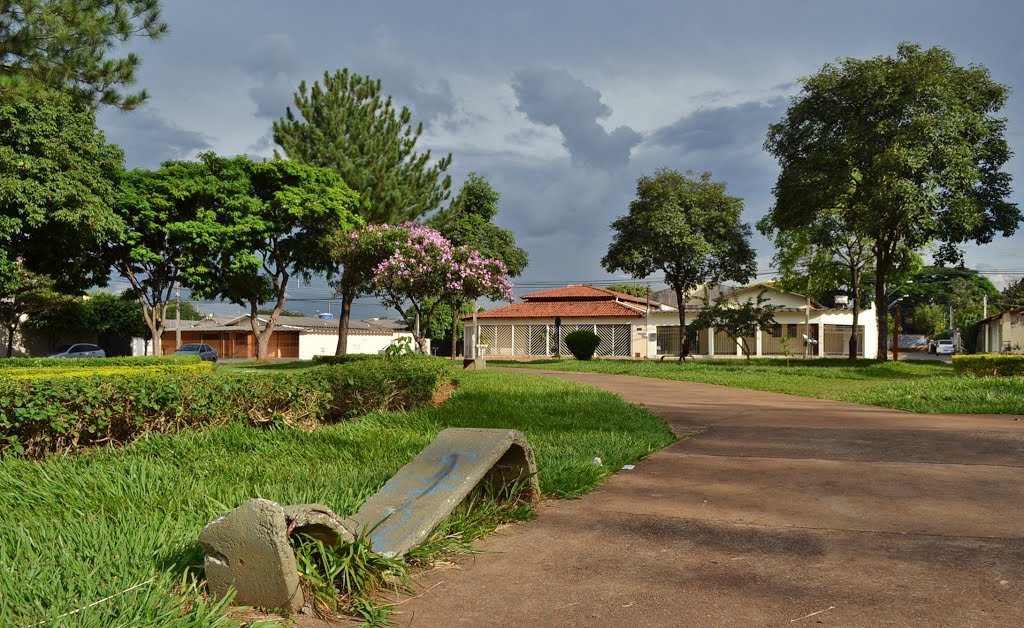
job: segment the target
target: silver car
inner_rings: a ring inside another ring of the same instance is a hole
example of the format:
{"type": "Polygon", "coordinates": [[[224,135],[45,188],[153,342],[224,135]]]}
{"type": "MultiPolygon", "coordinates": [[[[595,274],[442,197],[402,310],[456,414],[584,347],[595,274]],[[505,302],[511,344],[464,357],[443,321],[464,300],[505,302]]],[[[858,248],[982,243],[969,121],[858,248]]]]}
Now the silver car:
{"type": "Polygon", "coordinates": [[[202,360],[216,362],[218,357],[217,351],[211,345],[203,343],[191,343],[180,346],[174,353],[174,355],[198,355],[202,360]]]}
{"type": "Polygon", "coordinates": [[[82,343],[78,343],[68,346],[59,347],[57,353],[47,356],[50,358],[106,358],[105,351],[100,347],[94,344],[82,343]]]}

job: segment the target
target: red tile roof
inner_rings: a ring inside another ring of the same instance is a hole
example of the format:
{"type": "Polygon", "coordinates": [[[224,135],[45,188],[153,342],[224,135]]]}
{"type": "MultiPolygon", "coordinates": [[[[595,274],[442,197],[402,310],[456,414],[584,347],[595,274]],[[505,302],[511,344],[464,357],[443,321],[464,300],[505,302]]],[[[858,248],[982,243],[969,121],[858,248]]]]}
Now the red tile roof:
{"type": "MultiPolygon", "coordinates": [[[[636,306],[632,307],[609,300],[606,301],[523,301],[485,311],[477,314],[477,318],[552,318],[557,317],[568,318],[623,317],[635,318],[644,315],[644,310],[636,306]]],[[[467,320],[472,317],[463,317],[467,320]]]]}
{"type": "Polygon", "coordinates": [[[522,295],[522,299],[527,301],[572,300],[576,301],[581,300],[613,300],[617,299],[640,304],[646,304],[646,297],[639,297],[602,288],[586,285],[574,285],[522,295]]]}

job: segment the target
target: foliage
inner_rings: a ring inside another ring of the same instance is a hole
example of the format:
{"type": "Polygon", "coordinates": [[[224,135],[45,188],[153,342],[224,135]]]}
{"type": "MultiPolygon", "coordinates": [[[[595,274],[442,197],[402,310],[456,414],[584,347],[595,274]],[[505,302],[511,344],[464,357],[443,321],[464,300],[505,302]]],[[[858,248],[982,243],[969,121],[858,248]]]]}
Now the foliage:
{"type": "MultiPolygon", "coordinates": [[[[506,277],[507,270],[501,261],[484,257],[477,251],[465,246],[456,247],[434,229],[413,222],[395,226],[385,225],[373,225],[353,234],[350,239],[355,247],[370,259],[381,259],[373,268],[373,291],[381,297],[382,305],[395,308],[407,321],[409,305],[429,320],[438,304],[472,300],[484,297],[511,301],[512,285],[506,277]]],[[[422,330],[416,340],[423,354],[429,353],[422,330]]]]}
{"type": "Polygon", "coordinates": [[[1001,376],[1005,377],[1016,376],[1024,376],[1024,355],[981,354],[977,355],[961,355],[953,355],[953,367],[956,372],[962,374],[972,374],[976,376],[1001,376]]]}
{"type": "Polygon", "coordinates": [[[19,262],[9,264],[0,264],[0,321],[7,335],[5,357],[10,358],[13,354],[14,337],[24,318],[29,317],[45,310],[53,298],[53,282],[49,278],[29,271],[19,262]]]}
{"type": "Polygon", "coordinates": [[[823,359],[800,360],[787,367],[781,359],[763,358],[746,361],[728,360],[697,360],[684,370],[670,363],[626,360],[554,361],[544,360],[531,363],[506,363],[502,366],[553,370],[618,374],[713,384],[870,405],[920,413],[999,414],[1024,415],[1024,377],[994,378],[960,377],[946,363],[933,361],[878,362],[874,360],[823,359]]]}
{"type": "Polygon", "coordinates": [[[405,336],[397,338],[384,349],[384,357],[395,358],[405,356],[414,355],[415,351],[412,346],[412,338],[405,336]]]}
{"type": "MultiPolygon", "coordinates": [[[[177,283],[182,280],[182,270],[201,245],[192,237],[197,233],[192,226],[201,221],[201,217],[216,196],[218,183],[215,176],[203,162],[167,161],[157,171],[135,170],[126,172],[119,188],[115,211],[126,225],[124,236],[108,243],[107,253],[111,266],[129,281],[134,295],[142,309],[142,316],[150,338],[161,338],[167,321],[174,318],[173,309],[169,312],[177,283]]],[[[154,352],[161,352],[160,342],[155,342],[154,352]]],[[[182,313],[187,311],[183,304],[182,313]]]]}
{"type": "Polygon", "coordinates": [[[82,304],[86,311],[87,319],[95,322],[91,329],[101,336],[112,336],[125,338],[140,337],[145,337],[149,334],[142,320],[139,304],[132,299],[130,295],[117,295],[104,291],[91,292],[83,298],[82,304]]]}
{"type": "Polygon", "coordinates": [[[81,358],[75,359],[53,358],[16,358],[0,361],[0,372],[6,369],[23,368],[39,369],[45,367],[50,367],[60,370],[66,370],[79,368],[90,369],[113,366],[138,368],[161,367],[167,365],[176,365],[197,364],[203,361],[197,355],[175,355],[162,357],[146,356],[107,358],[81,358]]]}
{"type": "MultiPolygon", "coordinates": [[[[303,81],[294,97],[294,110],[289,106],[284,117],[273,124],[274,140],[288,157],[304,163],[334,170],[366,202],[353,210],[369,224],[398,223],[416,220],[437,209],[450,195],[451,177],[444,174],[451,162],[451,154],[433,162],[430,150],[417,152],[416,145],[422,133],[422,123],[413,126],[411,112],[405,106],[399,111],[393,106],[391,97],[382,95],[380,80],[349,73],[347,68],[332,74],[325,72],[322,84],[316,81],[309,90],[303,81]]],[[[342,300],[337,354],[345,353],[352,303],[360,294],[369,294],[364,274],[350,278],[346,258],[340,257],[328,271],[328,277],[342,300]]]]}
{"type": "Polygon", "coordinates": [[[213,197],[196,220],[182,224],[181,233],[195,244],[190,250],[182,275],[195,296],[224,300],[248,307],[253,335],[257,338],[257,359],[266,360],[269,341],[285,303],[289,280],[296,275],[308,277],[311,273],[323,270],[329,263],[329,237],[349,231],[363,223],[350,212],[360,200],[333,171],[290,161],[255,162],[246,157],[226,158],[207,153],[200,157],[205,172],[199,175],[211,183],[204,193],[213,197]],[[273,309],[262,330],[257,314],[260,304],[273,303],[273,309]]]}
{"type": "MultiPolygon", "coordinates": [[[[206,317],[198,308],[193,301],[185,299],[180,301],[180,320],[187,321],[195,321],[202,320],[206,317]]],[[[177,301],[170,301],[167,305],[166,316],[168,321],[175,320],[178,318],[177,313],[177,301]]],[[[284,312],[280,315],[289,315],[284,312]]]]}
{"type": "MultiPolygon", "coordinates": [[[[287,429],[263,430],[236,424],[210,430],[147,438],[122,449],[104,449],[84,455],[53,456],[39,462],[0,456],[0,486],[17,489],[0,491],[0,553],[5,557],[0,573],[0,626],[56,625],[211,628],[232,620],[223,618],[228,609],[206,601],[205,587],[194,586],[204,556],[196,540],[199,529],[255,495],[286,504],[323,503],[342,516],[349,516],[446,426],[518,429],[524,432],[536,451],[541,488],[547,495],[578,496],[589,491],[615,470],[674,441],[662,420],[610,393],[572,383],[484,370],[466,374],[463,384],[446,404],[408,412],[379,413],[312,431],[287,429]],[[110,597],[106,602],[82,610],[71,623],[57,616],[110,597]],[[606,462],[601,468],[590,463],[596,455],[606,462]],[[147,584],[124,595],[120,592],[142,583],[147,584]],[[508,413],[510,400],[518,406],[517,413],[508,413]]],[[[446,534],[456,539],[469,534],[458,511],[446,534]]],[[[253,380],[271,372],[260,366],[246,373],[253,380]]]]}
{"type": "Polygon", "coordinates": [[[323,366],[304,372],[278,372],[259,377],[244,371],[213,375],[188,375],[162,373],[159,364],[131,373],[107,376],[67,377],[22,379],[0,377],[0,450],[35,457],[50,452],[72,451],[95,444],[123,444],[153,433],[169,433],[239,422],[259,427],[314,426],[322,423],[350,418],[372,411],[408,409],[431,402],[434,392],[450,380],[451,373],[448,361],[423,359],[397,361],[377,359],[343,365],[323,366]]]}
{"type": "Polygon", "coordinates": [[[994,301],[994,306],[997,311],[1004,311],[1008,309],[1019,307],[1024,307],[1024,276],[1010,283],[1002,290],[1000,294],[994,301]]]}
{"type": "Polygon", "coordinates": [[[643,298],[648,296],[654,291],[648,286],[637,284],[612,284],[604,287],[608,290],[643,298]]]}
{"type": "Polygon", "coordinates": [[[125,110],[134,108],[147,99],[145,90],[132,94],[122,94],[119,88],[134,84],[141,59],[133,52],[121,58],[111,58],[109,53],[135,38],[160,39],[167,31],[167,25],[161,21],[159,0],[17,0],[5,3],[0,12],[0,55],[4,62],[0,79],[0,98],[6,101],[25,97],[41,88],[68,93],[77,103],[95,108],[100,105],[111,105],[125,110]]]}
{"type": "Polygon", "coordinates": [[[3,192],[0,196],[0,265],[20,260],[28,270],[53,277],[57,290],[77,292],[106,282],[109,268],[101,253],[103,243],[119,235],[124,225],[111,209],[115,196],[115,185],[122,168],[123,154],[120,148],[106,143],[102,132],[97,129],[94,113],[74,105],[68,96],[50,92],[40,92],[24,98],[0,100],[0,178],[3,182],[3,192]]]}
{"type": "MultiPolygon", "coordinates": [[[[657,271],[664,271],[666,283],[674,290],[678,303],[685,304],[688,296],[700,285],[728,281],[747,282],[756,269],[754,252],[749,243],[750,226],[739,221],[744,204],[741,198],[726,195],[725,184],[712,181],[709,171],[696,176],[691,170],[684,174],[663,167],[653,177],[643,176],[637,182],[637,198],[630,203],[628,215],[619,217],[612,224],[613,240],[601,264],[609,272],[624,271],[634,277],[645,277],[657,271]]],[[[680,360],[688,353],[685,307],[680,307],[680,360]]]]}
{"type": "MultiPolygon", "coordinates": [[[[802,92],[794,98],[783,120],[771,126],[764,147],[779,160],[781,170],[774,189],[776,200],[770,219],[775,228],[788,230],[815,223],[823,213],[839,211],[850,230],[871,240],[876,272],[875,298],[880,330],[887,328],[889,282],[901,269],[901,257],[938,240],[935,258],[941,262],[959,261],[964,242],[989,243],[998,233],[1012,236],[1022,216],[1016,205],[1007,201],[1011,177],[1002,169],[1011,154],[1004,136],[1006,120],[993,115],[1005,105],[1008,88],[993,81],[982,66],[958,67],[952,53],[937,47],[926,50],[906,42],[898,47],[896,56],[862,60],[846,58],[802,80],[802,92]]],[[[887,359],[885,334],[879,336],[879,360],[887,359]]]]}
{"type": "Polygon", "coordinates": [[[367,536],[360,535],[353,542],[327,546],[320,540],[299,533],[290,539],[294,551],[300,577],[303,585],[310,590],[314,608],[323,619],[334,619],[338,611],[351,615],[361,615],[373,625],[379,625],[388,615],[389,608],[376,603],[375,599],[385,588],[397,592],[409,584],[409,569],[405,562],[397,558],[386,557],[373,551],[372,543],[367,536]]]}
{"type": "Polygon", "coordinates": [[[578,330],[570,333],[564,337],[564,341],[571,354],[578,360],[591,360],[601,341],[600,337],[592,331],[586,330],[578,330]]]}
{"type": "MultiPolygon", "coordinates": [[[[214,363],[206,361],[184,363],[167,362],[142,366],[127,363],[117,364],[104,363],[91,366],[62,366],[24,367],[12,369],[0,369],[0,377],[14,379],[49,379],[80,378],[97,376],[136,375],[142,372],[149,376],[164,375],[203,375],[213,370],[214,363]]],[[[75,359],[65,359],[64,362],[75,362],[81,360],[75,359]]]]}
{"type": "Polygon", "coordinates": [[[139,337],[148,337],[148,330],[143,322],[139,304],[128,295],[115,295],[109,292],[97,291],[78,297],[52,292],[48,292],[40,308],[24,323],[24,327],[49,338],[51,346],[60,339],[87,337],[94,335],[124,338],[139,337]]]}
{"type": "Polygon", "coordinates": [[[748,361],[754,347],[749,346],[748,340],[755,338],[759,330],[770,329],[774,323],[774,313],[782,307],[770,304],[769,299],[764,296],[765,290],[762,290],[754,300],[749,298],[744,301],[737,299],[722,299],[712,303],[706,300],[702,309],[693,322],[698,329],[711,328],[722,331],[739,344],[748,361]]]}
{"type": "Polygon", "coordinates": [[[911,309],[913,323],[911,327],[912,331],[932,337],[948,329],[948,318],[946,308],[940,304],[928,303],[920,303],[911,309]]]}
{"type": "MultiPolygon", "coordinates": [[[[279,316],[294,317],[305,317],[306,315],[302,312],[294,310],[290,310],[284,309],[279,314],[279,316]]],[[[257,315],[269,315],[273,313],[273,309],[262,308],[257,311],[257,315]]]]}
{"type": "MultiPolygon", "coordinates": [[[[519,277],[528,265],[528,253],[516,245],[514,234],[509,230],[498,227],[493,222],[499,210],[500,195],[485,178],[474,172],[470,172],[450,207],[429,222],[456,247],[466,247],[480,252],[481,256],[502,261],[509,277],[519,277]]],[[[460,297],[456,297],[456,301],[449,304],[438,304],[427,324],[433,329],[444,331],[431,336],[437,338],[451,336],[452,357],[456,356],[461,324],[456,314],[472,314],[472,309],[466,310],[466,301],[460,297]]]]}

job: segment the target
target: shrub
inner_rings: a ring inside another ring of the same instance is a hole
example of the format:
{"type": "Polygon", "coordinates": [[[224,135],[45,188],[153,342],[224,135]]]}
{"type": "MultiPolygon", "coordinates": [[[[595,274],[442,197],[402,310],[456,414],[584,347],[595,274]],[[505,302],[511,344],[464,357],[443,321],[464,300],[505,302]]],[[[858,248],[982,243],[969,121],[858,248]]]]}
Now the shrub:
{"type": "Polygon", "coordinates": [[[105,364],[101,366],[75,366],[64,368],[63,365],[50,367],[28,367],[4,370],[0,370],[0,378],[21,379],[55,379],[73,377],[80,377],[122,375],[138,374],[143,373],[150,375],[164,374],[168,375],[179,374],[189,374],[198,375],[208,373],[214,368],[214,363],[197,360],[185,363],[167,362],[141,366],[136,365],[128,366],[112,366],[105,364]]]}
{"type": "Polygon", "coordinates": [[[969,373],[978,376],[1024,376],[1024,355],[977,354],[979,355],[953,355],[953,367],[956,372],[962,374],[969,373]]]}
{"type": "Polygon", "coordinates": [[[341,420],[376,410],[398,410],[409,409],[431,402],[437,389],[453,380],[453,369],[449,360],[418,356],[407,356],[400,360],[390,359],[379,356],[366,356],[368,358],[347,363],[317,367],[316,372],[328,385],[332,399],[329,420],[341,420]]]}
{"type": "Polygon", "coordinates": [[[345,364],[373,359],[378,356],[367,354],[347,354],[343,355],[317,355],[312,358],[313,365],[330,365],[345,364]]]}
{"type": "Polygon", "coordinates": [[[152,433],[171,433],[240,421],[255,426],[312,428],[324,422],[345,419],[375,410],[403,410],[429,403],[437,389],[451,380],[451,368],[445,360],[426,358],[391,360],[379,358],[347,364],[327,365],[294,372],[210,374],[208,365],[206,374],[160,374],[148,370],[120,375],[38,379],[0,378],[0,452],[37,457],[49,452],[72,451],[88,445],[126,443],[152,433]]]}
{"type": "Polygon", "coordinates": [[[163,366],[170,364],[190,364],[200,362],[200,357],[193,355],[179,355],[175,356],[147,356],[104,358],[77,358],[73,359],[61,358],[18,358],[0,359],[0,369],[54,367],[67,369],[74,368],[87,368],[116,366],[133,367],[140,367],[163,366]]]}
{"type": "Polygon", "coordinates": [[[577,330],[566,335],[564,341],[569,350],[576,359],[581,360],[590,360],[599,345],[601,341],[600,337],[592,331],[584,330],[577,330]]]}

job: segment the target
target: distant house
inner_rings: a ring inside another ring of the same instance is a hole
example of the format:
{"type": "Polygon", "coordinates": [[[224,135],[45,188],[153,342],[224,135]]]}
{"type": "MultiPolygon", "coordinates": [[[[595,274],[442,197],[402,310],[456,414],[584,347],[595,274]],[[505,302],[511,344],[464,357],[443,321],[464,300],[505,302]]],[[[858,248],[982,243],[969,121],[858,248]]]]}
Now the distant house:
{"type": "Polygon", "coordinates": [[[1024,354],[1024,307],[1018,307],[1001,312],[980,321],[978,325],[978,338],[977,345],[980,353],[999,353],[1024,354]]]}
{"type": "MultiPolygon", "coordinates": [[[[317,355],[333,355],[337,347],[339,323],[337,319],[280,316],[268,347],[268,357],[274,359],[310,359],[317,355]]],[[[257,341],[252,332],[249,314],[235,317],[208,317],[199,321],[181,321],[181,343],[204,343],[212,345],[222,358],[255,358],[257,341]]],[[[402,336],[413,337],[405,321],[379,318],[351,320],[349,326],[348,353],[380,353],[397,338],[402,336]]],[[[175,321],[170,321],[161,338],[163,354],[172,353],[177,347],[175,321]]],[[[257,318],[261,329],[265,327],[267,317],[262,316],[257,318]]]]}
{"type": "MultiPolygon", "coordinates": [[[[650,298],[633,296],[593,286],[576,285],[523,295],[519,302],[478,313],[478,329],[474,330],[466,316],[465,352],[470,354],[475,339],[483,356],[522,357],[569,356],[564,336],[578,329],[587,329],[602,337],[596,355],[606,357],[654,358],[677,355],[679,343],[678,305],[671,290],[653,293],[650,298]]],[[[743,288],[719,286],[697,291],[685,305],[689,321],[703,308],[703,299],[753,299],[763,291],[769,302],[782,307],[775,314],[776,324],[746,341],[754,356],[780,356],[785,354],[784,342],[794,355],[802,355],[804,334],[810,339],[808,354],[815,357],[847,355],[852,328],[852,311],[845,308],[830,308],[798,294],[783,291],[766,284],[757,284],[743,288]]],[[[691,329],[690,355],[714,357],[734,357],[744,355],[738,343],[717,329],[691,329]]],[[[876,354],[877,336],[874,308],[861,311],[859,319],[859,353],[870,358],[876,354]]]]}

